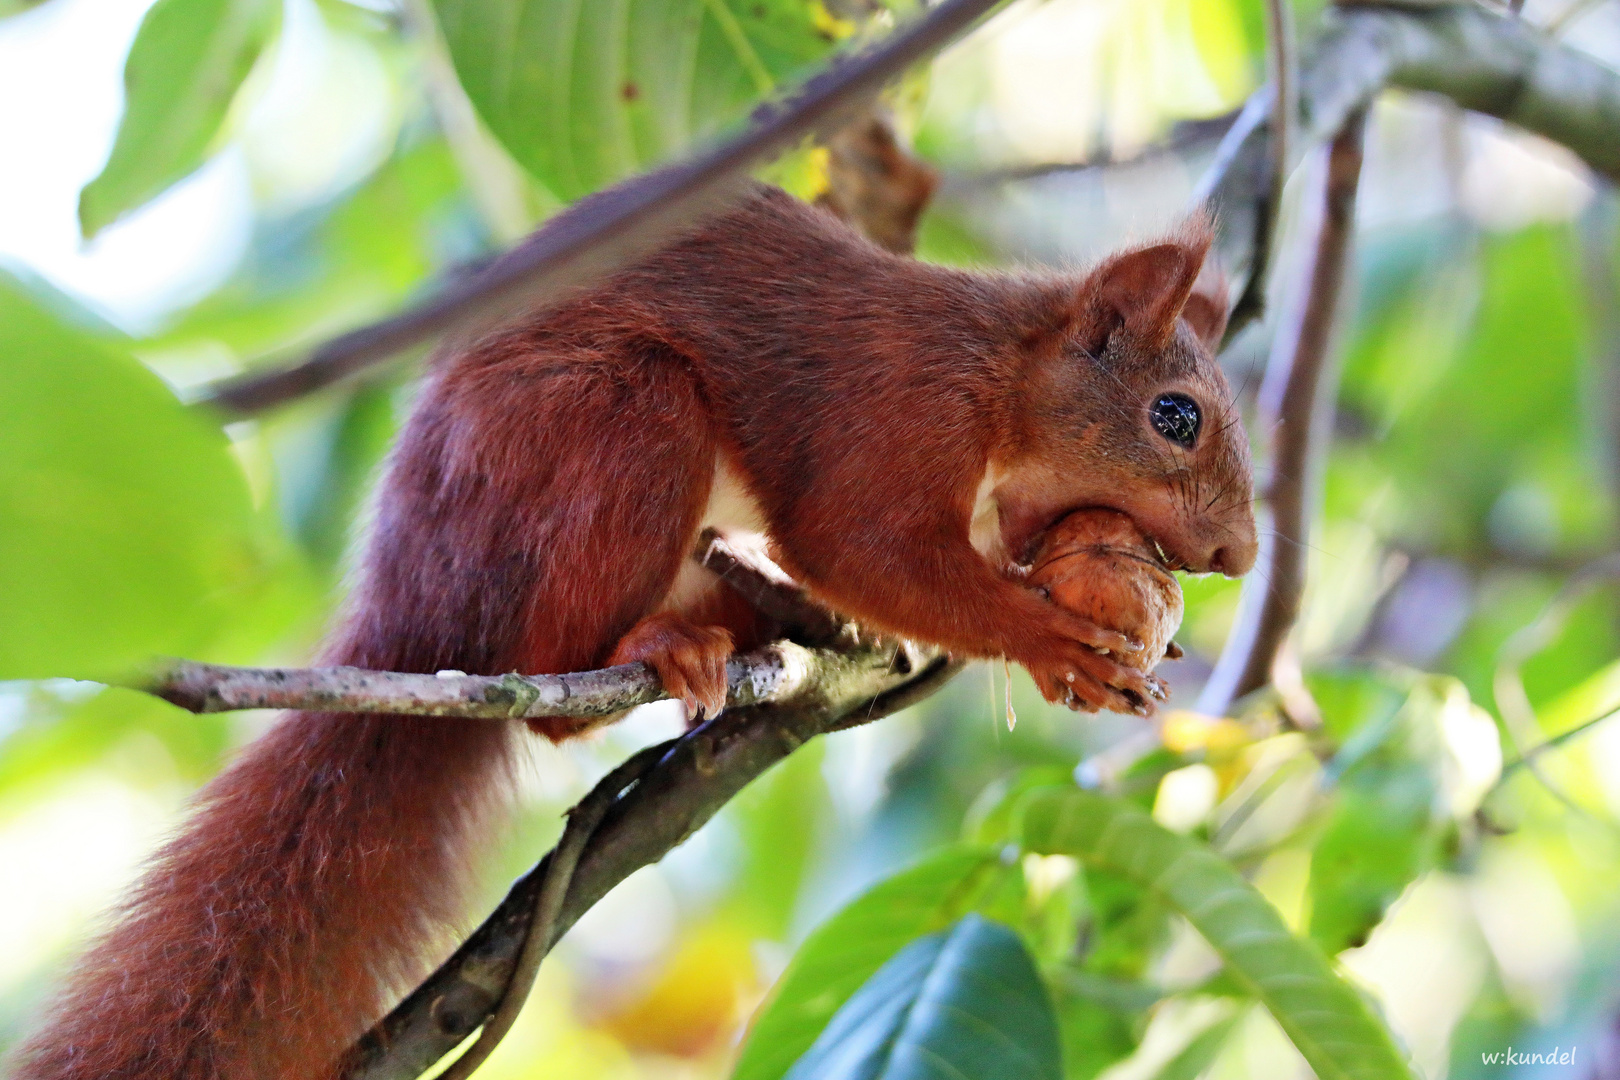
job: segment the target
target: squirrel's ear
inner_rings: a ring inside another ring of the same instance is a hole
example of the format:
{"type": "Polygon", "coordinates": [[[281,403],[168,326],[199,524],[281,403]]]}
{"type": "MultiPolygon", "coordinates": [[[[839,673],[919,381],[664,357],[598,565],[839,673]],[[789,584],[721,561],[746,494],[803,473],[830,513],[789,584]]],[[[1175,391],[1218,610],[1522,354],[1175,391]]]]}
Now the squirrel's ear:
{"type": "Polygon", "coordinates": [[[1095,271],[1086,284],[1090,309],[1096,320],[1095,330],[1102,340],[1115,329],[1123,327],[1149,349],[1158,352],[1169,343],[1198,278],[1208,244],[1207,235],[1193,240],[1162,243],[1116,255],[1095,271]]]}
{"type": "Polygon", "coordinates": [[[1218,351],[1228,320],[1228,292],[1224,276],[1210,263],[1206,263],[1180,314],[1200,340],[1212,353],[1218,351]]]}

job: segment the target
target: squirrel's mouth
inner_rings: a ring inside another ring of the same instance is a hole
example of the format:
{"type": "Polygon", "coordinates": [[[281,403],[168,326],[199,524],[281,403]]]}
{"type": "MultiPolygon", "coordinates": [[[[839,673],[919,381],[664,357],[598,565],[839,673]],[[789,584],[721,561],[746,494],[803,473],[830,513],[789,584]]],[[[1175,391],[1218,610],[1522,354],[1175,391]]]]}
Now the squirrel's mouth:
{"type": "Polygon", "coordinates": [[[1171,571],[1184,570],[1186,565],[1168,554],[1162,544],[1153,536],[1144,534],[1154,549],[1162,568],[1171,571]]]}

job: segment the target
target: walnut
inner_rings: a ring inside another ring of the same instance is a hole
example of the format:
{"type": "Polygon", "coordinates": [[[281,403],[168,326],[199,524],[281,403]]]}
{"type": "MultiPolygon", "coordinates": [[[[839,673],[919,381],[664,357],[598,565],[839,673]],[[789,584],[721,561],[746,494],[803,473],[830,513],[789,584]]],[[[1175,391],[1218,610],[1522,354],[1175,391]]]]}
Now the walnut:
{"type": "Polygon", "coordinates": [[[1103,627],[1118,631],[1146,645],[1140,653],[1118,655],[1118,661],[1148,673],[1167,655],[1178,658],[1182,651],[1171,640],[1183,617],[1183,596],[1177,579],[1162,563],[1155,545],[1143,535],[1128,515],[1105,509],[1087,509],[1070,513],[1049,529],[1042,540],[1026,582],[1060,606],[1103,627]]]}

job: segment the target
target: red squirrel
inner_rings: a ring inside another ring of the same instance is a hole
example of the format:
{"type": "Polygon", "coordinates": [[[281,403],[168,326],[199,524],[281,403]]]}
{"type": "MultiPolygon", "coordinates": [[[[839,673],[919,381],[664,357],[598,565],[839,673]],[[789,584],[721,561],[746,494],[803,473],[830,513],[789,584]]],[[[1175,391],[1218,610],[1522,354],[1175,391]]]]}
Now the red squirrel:
{"type": "MultiPolygon", "coordinates": [[[[695,717],[723,707],[725,657],[760,634],[754,616],[687,555],[705,526],[763,531],[780,563],[826,605],[875,629],[1025,666],[1050,701],[1149,712],[1160,687],[1112,655],[1134,644],[1043,599],[1007,569],[1027,559],[1044,528],[1076,507],[1109,507],[1129,515],[1176,567],[1241,575],[1256,552],[1248,447],[1212,349],[1225,321],[1225,297],[1194,290],[1211,236],[1197,221],[1165,241],[1114,254],[1085,274],[1003,275],[944,268],[881,251],[828,213],[762,186],[664,250],[555,306],[449,350],[432,366],[385,473],[357,587],[321,662],[412,672],[562,672],[646,660],[695,717]]],[[[163,847],[13,1064],[14,1080],[314,1080],[335,1075],[343,1050],[384,1012],[458,920],[469,855],[498,803],[515,744],[514,724],[296,712],[286,715],[201,792],[185,828],[163,847]]],[[[561,740],[580,725],[541,719],[536,730],[561,740]]]]}

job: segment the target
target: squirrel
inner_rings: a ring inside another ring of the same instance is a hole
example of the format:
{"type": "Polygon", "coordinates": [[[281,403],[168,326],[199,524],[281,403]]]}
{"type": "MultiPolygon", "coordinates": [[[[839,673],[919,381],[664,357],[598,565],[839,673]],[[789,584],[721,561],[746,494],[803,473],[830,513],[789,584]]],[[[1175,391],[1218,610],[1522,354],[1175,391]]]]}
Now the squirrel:
{"type": "MultiPolygon", "coordinates": [[[[1212,236],[1198,217],[1168,239],[1111,255],[1086,273],[994,274],[929,265],[876,248],[831,214],[759,185],[658,253],[555,305],[448,348],[430,368],[386,469],[355,589],[321,662],[409,672],[563,672],[645,660],[695,719],[724,707],[726,657],[759,641],[760,618],[687,555],[704,527],[763,532],[780,564],[826,606],[880,631],[936,644],[964,657],[1007,658],[1026,667],[1047,700],[1148,713],[1163,687],[1117,655],[1139,644],[1045,600],[1013,573],[1048,525],[1080,506],[1126,513],[1177,569],[1242,575],[1256,558],[1251,469],[1245,435],[1212,350],[1226,321],[1223,292],[1195,288],[1212,236]]],[[[275,1080],[338,1076],[345,1049],[389,1006],[456,924],[475,840],[501,806],[520,728],[493,722],[290,712],[200,792],[184,829],[164,845],[13,1061],[14,1080],[275,1080]]],[[[529,726],[558,741],[589,722],[542,718],[529,726]]]]}

